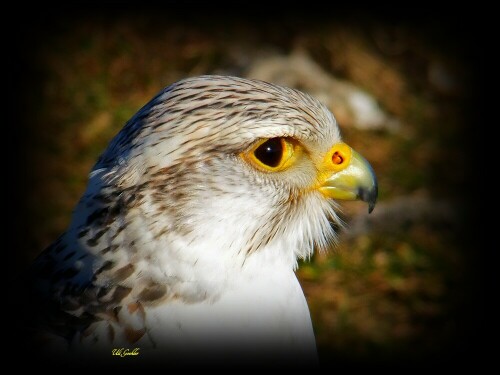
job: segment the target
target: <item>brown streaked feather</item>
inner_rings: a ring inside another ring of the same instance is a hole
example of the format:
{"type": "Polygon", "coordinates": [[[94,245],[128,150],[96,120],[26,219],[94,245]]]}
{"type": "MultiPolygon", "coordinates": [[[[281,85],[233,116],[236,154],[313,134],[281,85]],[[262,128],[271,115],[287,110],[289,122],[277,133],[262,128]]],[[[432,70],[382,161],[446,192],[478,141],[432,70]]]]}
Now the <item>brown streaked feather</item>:
{"type": "Polygon", "coordinates": [[[156,301],[166,297],[167,293],[167,287],[164,285],[155,284],[151,284],[147,286],[139,293],[138,298],[141,302],[148,303],[156,301]]]}
{"type": "Polygon", "coordinates": [[[139,329],[135,329],[128,327],[124,328],[124,332],[126,339],[129,343],[134,343],[136,342],[143,337],[146,332],[146,328],[139,329]]]}

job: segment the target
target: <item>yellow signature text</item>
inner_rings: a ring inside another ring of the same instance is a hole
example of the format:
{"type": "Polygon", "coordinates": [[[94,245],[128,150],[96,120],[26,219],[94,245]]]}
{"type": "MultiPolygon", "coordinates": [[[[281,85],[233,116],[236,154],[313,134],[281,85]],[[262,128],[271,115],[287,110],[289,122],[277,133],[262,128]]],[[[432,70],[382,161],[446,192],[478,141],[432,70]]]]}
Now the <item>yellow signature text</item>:
{"type": "Polygon", "coordinates": [[[130,349],[126,348],[114,348],[116,349],[112,349],[112,355],[115,356],[123,357],[130,356],[135,356],[139,355],[139,348],[130,349]]]}

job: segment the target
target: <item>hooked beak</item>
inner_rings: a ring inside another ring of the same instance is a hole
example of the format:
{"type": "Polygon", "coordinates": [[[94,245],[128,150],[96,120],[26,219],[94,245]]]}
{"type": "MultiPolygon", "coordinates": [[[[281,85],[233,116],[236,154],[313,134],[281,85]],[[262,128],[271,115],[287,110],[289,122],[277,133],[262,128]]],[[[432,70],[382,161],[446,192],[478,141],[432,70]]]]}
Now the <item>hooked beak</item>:
{"type": "Polygon", "coordinates": [[[367,160],[345,143],[339,143],[332,147],[325,157],[321,166],[319,178],[320,182],[318,190],[324,195],[329,198],[343,200],[360,200],[367,202],[369,214],[374,209],[378,194],[378,189],[377,180],[373,169],[367,160]]]}

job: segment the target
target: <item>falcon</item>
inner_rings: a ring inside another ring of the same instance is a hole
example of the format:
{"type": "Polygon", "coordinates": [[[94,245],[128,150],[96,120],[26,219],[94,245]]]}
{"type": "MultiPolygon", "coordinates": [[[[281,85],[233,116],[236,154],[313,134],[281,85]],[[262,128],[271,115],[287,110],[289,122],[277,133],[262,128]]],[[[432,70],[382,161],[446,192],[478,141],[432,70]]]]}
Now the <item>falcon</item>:
{"type": "Polygon", "coordinates": [[[308,305],[295,273],[299,259],[307,259],[317,250],[330,248],[336,241],[336,229],[343,225],[337,214],[339,200],[364,200],[373,209],[377,196],[377,181],[370,164],[342,140],[335,118],[325,106],[312,97],[299,91],[256,80],[214,75],[184,79],[165,88],[128,121],[99,158],[89,175],[88,186],[75,209],[68,229],[34,261],[31,271],[31,316],[30,327],[34,340],[58,358],[67,355],[102,358],[134,350],[138,361],[147,359],[167,363],[222,360],[226,363],[317,363],[316,345],[308,305]]]}

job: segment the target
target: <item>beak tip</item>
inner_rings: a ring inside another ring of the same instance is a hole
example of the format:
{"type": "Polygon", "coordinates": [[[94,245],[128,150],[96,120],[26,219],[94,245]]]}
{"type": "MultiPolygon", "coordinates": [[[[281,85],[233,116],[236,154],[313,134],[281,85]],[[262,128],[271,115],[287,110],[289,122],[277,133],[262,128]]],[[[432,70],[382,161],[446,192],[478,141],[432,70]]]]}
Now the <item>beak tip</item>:
{"type": "Polygon", "coordinates": [[[378,189],[376,184],[370,189],[364,190],[360,190],[359,192],[359,196],[364,202],[368,203],[368,212],[369,214],[374,210],[376,203],[378,195],[378,189]]]}

